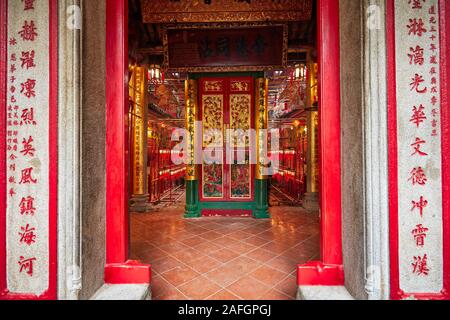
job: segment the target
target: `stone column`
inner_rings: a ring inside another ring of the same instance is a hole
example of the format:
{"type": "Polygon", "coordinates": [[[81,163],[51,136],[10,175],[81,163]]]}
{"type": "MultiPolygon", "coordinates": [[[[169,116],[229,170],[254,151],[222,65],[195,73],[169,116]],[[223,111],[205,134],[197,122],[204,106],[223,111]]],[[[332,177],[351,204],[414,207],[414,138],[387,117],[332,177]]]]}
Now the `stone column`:
{"type": "Polygon", "coordinates": [[[147,79],[146,75],[147,69],[144,67],[134,66],[132,70],[132,75],[130,81],[130,100],[133,101],[133,118],[131,131],[132,133],[132,143],[130,147],[131,153],[132,193],[130,201],[130,210],[134,212],[145,212],[150,210],[148,189],[147,168],[147,132],[148,128],[147,121],[148,116],[147,99],[147,79]]]}
{"type": "Polygon", "coordinates": [[[268,135],[263,133],[268,129],[268,79],[258,78],[256,81],[256,117],[255,121],[256,127],[256,153],[257,157],[256,162],[255,201],[255,208],[254,217],[259,219],[270,218],[268,200],[268,176],[264,174],[264,169],[266,162],[265,160],[267,148],[264,147],[267,146],[268,135]]]}
{"type": "Polygon", "coordinates": [[[199,211],[198,182],[199,179],[198,174],[198,165],[196,164],[195,149],[197,141],[196,136],[197,135],[196,124],[198,109],[198,105],[197,92],[198,88],[196,80],[186,80],[185,85],[186,107],[186,129],[188,134],[187,139],[188,139],[187,144],[188,162],[186,170],[186,199],[185,218],[195,218],[201,215],[199,211]]]}
{"type": "Polygon", "coordinates": [[[59,57],[58,62],[59,66],[58,91],[59,106],[58,111],[58,127],[63,129],[58,132],[58,157],[65,160],[58,163],[58,300],[79,300],[82,287],[82,248],[81,244],[82,234],[82,162],[81,158],[82,150],[81,130],[82,108],[82,74],[81,15],[81,8],[82,2],[78,0],[60,0],[58,4],[59,8],[59,57]],[[67,15],[68,11],[74,16],[69,28],[67,22],[67,15]]]}
{"type": "Polygon", "coordinates": [[[365,289],[369,300],[388,300],[390,296],[390,258],[389,235],[389,208],[388,187],[389,183],[388,172],[388,153],[387,94],[386,41],[385,0],[365,0],[362,12],[368,12],[372,18],[368,27],[364,29],[363,39],[365,40],[363,45],[364,69],[364,93],[363,100],[364,124],[363,131],[364,141],[363,146],[365,171],[364,186],[364,201],[365,215],[364,219],[365,267],[365,289]]]}

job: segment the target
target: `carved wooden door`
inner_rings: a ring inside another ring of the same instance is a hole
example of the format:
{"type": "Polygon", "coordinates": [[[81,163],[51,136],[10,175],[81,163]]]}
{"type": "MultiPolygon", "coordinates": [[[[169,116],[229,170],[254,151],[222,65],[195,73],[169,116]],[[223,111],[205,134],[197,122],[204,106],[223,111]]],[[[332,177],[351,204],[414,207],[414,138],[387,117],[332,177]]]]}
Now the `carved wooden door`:
{"type": "Polygon", "coordinates": [[[251,149],[252,137],[249,130],[254,128],[254,78],[204,78],[199,81],[199,91],[200,119],[202,123],[202,143],[204,159],[201,167],[200,200],[204,202],[250,202],[254,200],[254,167],[251,162],[250,153],[251,149]],[[240,131],[240,135],[235,134],[240,131]]]}

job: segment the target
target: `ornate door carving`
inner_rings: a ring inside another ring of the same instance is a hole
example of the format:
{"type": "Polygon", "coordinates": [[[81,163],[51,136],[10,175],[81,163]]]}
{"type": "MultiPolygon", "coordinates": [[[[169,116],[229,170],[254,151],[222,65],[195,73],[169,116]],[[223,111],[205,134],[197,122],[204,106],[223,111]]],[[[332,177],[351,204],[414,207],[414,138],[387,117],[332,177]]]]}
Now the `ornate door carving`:
{"type": "Polygon", "coordinates": [[[201,170],[200,197],[202,201],[216,202],[243,201],[248,202],[254,200],[254,167],[251,163],[250,147],[252,139],[249,130],[254,128],[253,114],[254,104],[254,78],[207,78],[199,80],[199,89],[200,119],[202,123],[202,132],[204,161],[201,170]]]}

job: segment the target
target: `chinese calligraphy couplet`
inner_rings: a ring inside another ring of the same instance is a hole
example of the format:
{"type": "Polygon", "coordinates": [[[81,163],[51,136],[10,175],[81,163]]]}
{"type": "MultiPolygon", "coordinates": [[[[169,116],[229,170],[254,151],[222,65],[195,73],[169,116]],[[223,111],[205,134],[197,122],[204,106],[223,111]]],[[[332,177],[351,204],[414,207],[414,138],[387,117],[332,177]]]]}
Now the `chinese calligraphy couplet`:
{"type": "Polygon", "coordinates": [[[394,5],[395,35],[395,51],[397,115],[398,197],[398,251],[399,289],[406,294],[439,294],[443,289],[443,221],[441,144],[440,107],[440,64],[439,0],[395,0],[394,5]]]}
{"type": "Polygon", "coordinates": [[[7,4],[7,69],[6,118],[6,148],[7,170],[6,193],[7,197],[6,212],[6,268],[7,290],[14,294],[41,296],[49,289],[49,164],[49,141],[50,87],[49,83],[50,65],[50,31],[50,0],[9,0],[7,4]]]}

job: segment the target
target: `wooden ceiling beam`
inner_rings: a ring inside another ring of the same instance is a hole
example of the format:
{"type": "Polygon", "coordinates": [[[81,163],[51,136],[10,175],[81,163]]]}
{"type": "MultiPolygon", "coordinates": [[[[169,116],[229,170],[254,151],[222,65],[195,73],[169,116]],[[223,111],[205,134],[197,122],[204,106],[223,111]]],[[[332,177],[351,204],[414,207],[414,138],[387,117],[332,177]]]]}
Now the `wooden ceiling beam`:
{"type": "MultiPolygon", "coordinates": [[[[143,54],[157,56],[163,56],[164,54],[164,49],[161,45],[156,47],[141,48],[137,49],[137,53],[143,54]]],[[[289,46],[288,51],[288,53],[305,53],[315,49],[314,46],[310,45],[302,45],[298,46],[289,46]]]]}

